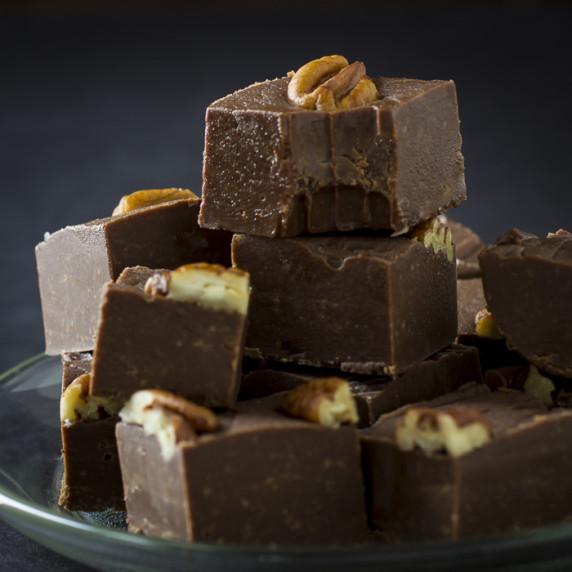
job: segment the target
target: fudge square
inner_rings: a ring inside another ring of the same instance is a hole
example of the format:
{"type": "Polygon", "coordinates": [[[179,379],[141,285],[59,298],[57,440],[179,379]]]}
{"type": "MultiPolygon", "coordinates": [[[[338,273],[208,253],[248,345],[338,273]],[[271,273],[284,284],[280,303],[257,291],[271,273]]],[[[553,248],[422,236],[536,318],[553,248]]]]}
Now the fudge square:
{"type": "Polygon", "coordinates": [[[108,283],[104,288],[90,384],[90,395],[115,396],[125,401],[135,390],[154,387],[168,390],[212,407],[232,407],[235,402],[240,380],[244,334],[249,298],[248,274],[240,270],[207,263],[193,263],[171,271],[157,271],[141,267],[127,268],[115,282],[108,283]]]}
{"type": "Polygon", "coordinates": [[[479,255],[484,291],[488,307],[500,332],[506,337],[506,343],[509,348],[517,351],[540,370],[554,375],[572,378],[572,330],[569,325],[572,314],[572,234],[562,230],[543,238],[514,229],[498,237],[495,245],[486,247],[479,255]]]}
{"type": "Polygon", "coordinates": [[[93,350],[102,287],[107,281],[116,279],[124,268],[138,265],[172,269],[186,263],[202,261],[227,265],[230,261],[230,234],[205,230],[198,227],[200,199],[189,190],[179,189],[151,189],[134,193],[123,198],[113,216],[67,227],[45,236],[44,240],[35,247],[47,355],[93,350]]]}
{"type": "Polygon", "coordinates": [[[292,362],[307,365],[337,368],[355,373],[395,375],[418,363],[453,342],[457,333],[456,284],[454,255],[447,229],[433,226],[426,230],[424,237],[448,236],[433,248],[417,238],[368,236],[317,236],[276,239],[235,234],[232,246],[233,264],[249,273],[252,287],[250,316],[245,345],[245,356],[292,362]]]}
{"type": "Polygon", "coordinates": [[[202,203],[199,220],[202,227],[270,237],[285,237],[308,233],[318,233],[368,228],[400,231],[464,202],[466,193],[456,92],[453,81],[380,78],[373,79],[377,92],[375,100],[349,109],[320,110],[301,107],[288,100],[289,78],[284,77],[252,85],[214,102],[207,108],[202,203]]]}
{"type": "Polygon", "coordinates": [[[368,531],[357,429],[351,426],[325,426],[285,415],[280,408],[281,396],[237,405],[236,411],[218,415],[165,392],[149,390],[135,393],[120,413],[122,420],[117,426],[117,439],[125,491],[129,531],[171,539],[263,545],[346,545],[366,542],[368,531]]]}
{"type": "Polygon", "coordinates": [[[572,412],[568,409],[550,409],[540,400],[517,391],[508,390],[491,392],[487,385],[470,383],[450,394],[403,408],[383,417],[372,427],[361,431],[361,436],[370,522],[390,541],[426,541],[463,538],[509,532],[571,520],[572,510],[569,500],[572,492],[571,470],[572,412]]]}

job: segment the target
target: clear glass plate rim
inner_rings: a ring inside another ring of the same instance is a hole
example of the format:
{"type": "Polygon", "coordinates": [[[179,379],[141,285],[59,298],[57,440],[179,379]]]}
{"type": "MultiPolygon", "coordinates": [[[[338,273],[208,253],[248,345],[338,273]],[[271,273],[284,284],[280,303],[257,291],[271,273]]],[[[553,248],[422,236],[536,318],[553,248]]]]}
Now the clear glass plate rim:
{"type": "MultiPolygon", "coordinates": [[[[386,558],[397,558],[406,552],[422,558],[444,552],[455,553],[487,552],[502,549],[510,549],[525,545],[528,547],[566,540],[572,541],[572,523],[559,524],[495,536],[455,541],[448,541],[429,543],[413,543],[389,545],[376,544],[354,547],[264,547],[233,545],[229,544],[222,545],[161,539],[132,534],[120,529],[107,528],[93,523],[84,522],[52,512],[40,504],[27,500],[12,492],[7,490],[0,484],[0,515],[5,511],[44,523],[67,529],[72,529],[82,535],[93,535],[96,529],[101,539],[113,543],[130,544],[136,548],[155,548],[162,551],[173,549],[218,556],[222,553],[227,555],[287,558],[295,558],[322,557],[326,554],[337,557],[386,558]]],[[[0,393],[4,390],[8,382],[29,368],[42,361],[56,357],[40,353],[17,364],[0,375],[0,393]]]]}

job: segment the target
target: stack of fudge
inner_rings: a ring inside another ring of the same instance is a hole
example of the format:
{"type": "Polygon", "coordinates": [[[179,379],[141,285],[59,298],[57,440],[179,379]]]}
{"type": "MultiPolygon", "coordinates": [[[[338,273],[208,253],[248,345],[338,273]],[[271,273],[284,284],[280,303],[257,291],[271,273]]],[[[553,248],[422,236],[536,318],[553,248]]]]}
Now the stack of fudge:
{"type": "Polygon", "coordinates": [[[354,545],[378,538],[389,541],[454,539],[562,521],[572,516],[568,478],[572,412],[567,409],[567,379],[572,377],[572,338],[552,316],[571,316],[572,237],[563,230],[543,239],[514,230],[485,247],[473,232],[444,214],[467,198],[454,82],[366,77],[363,64],[328,55],[282,78],[252,85],[213,103],[207,110],[202,199],[181,188],[140,191],[124,197],[109,218],[69,227],[47,236],[36,248],[47,354],[62,354],[63,374],[61,411],[64,471],[59,504],[71,511],[127,510],[129,531],[165,538],[260,545],[354,545]]]}

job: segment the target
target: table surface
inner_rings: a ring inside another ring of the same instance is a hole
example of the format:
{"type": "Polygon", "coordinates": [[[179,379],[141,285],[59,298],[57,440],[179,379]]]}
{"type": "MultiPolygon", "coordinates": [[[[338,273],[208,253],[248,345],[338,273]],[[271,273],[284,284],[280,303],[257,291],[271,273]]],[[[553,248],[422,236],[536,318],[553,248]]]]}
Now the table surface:
{"type": "MultiPolygon", "coordinates": [[[[297,10],[234,8],[228,4],[199,11],[177,7],[159,10],[148,6],[138,12],[116,9],[76,13],[64,10],[25,11],[0,5],[0,52],[3,56],[0,96],[0,170],[3,182],[0,232],[3,275],[0,303],[0,368],[1,372],[43,349],[43,331],[33,248],[46,231],[108,215],[121,196],[138,189],[175,186],[188,187],[200,194],[205,107],[212,101],[253,82],[280,76],[315,57],[337,52],[365,62],[369,75],[454,79],[458,90],[469,201],[449,215],[476,230],[487,243],[514,226],[540,235],[570,225],[571,197],[568,175],[572,121],[570,6],[563,3],[408,3],[380,4],[358,1],[349,14],[335,4],[296,4],[297,10]]],[[[0,522],[0,570],[81,570],[88,569],[52,553],[0,522]]]]}

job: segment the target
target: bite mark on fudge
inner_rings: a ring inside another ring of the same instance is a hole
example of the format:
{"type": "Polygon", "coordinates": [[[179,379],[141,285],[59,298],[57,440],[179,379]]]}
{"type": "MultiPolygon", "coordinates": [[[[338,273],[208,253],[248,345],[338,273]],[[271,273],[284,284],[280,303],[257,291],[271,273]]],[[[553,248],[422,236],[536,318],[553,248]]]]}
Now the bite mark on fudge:
{"type": "Polygon", "coordinates": [[[365,66],[362,62],[354,62],[351,66],[345,57],[337,55],[332,55],[313,60],[304,65],[291,77],[288,87],[288,100],[295,105],[307,109],[314,109],[322,111],[333,111],[337,109],[347,109],[360,106],[375,101],[379,96],[376,86],[366,75],[365,66]]]}
{"type": "Polygon", "coordinates": [[[431,455],[443,451],[454,458],[467,453],[485,444],[491,439],[490,422],[480,411],[469,408],[455,408],[439,410],[428,407],[415,407],[408,410],[401,421],[397,424],[395,434],[397,446],[404,451],[410,451],[418,447],[424,452],[431,455]]]}
{"type": "Polygon", "coordinates": [[[291,416],[308,420],[326,427],[337,428],[343,423],[349,423],[356,424],[359,420],[356,403],[351,391],[348,381],[337,377],[329,377],[310,381],[295,388],[284,395],[281,402],[281,408],[291,416]]]}
{"type": "Polygon", "coordinates": [[[327,111],[310,110],[291,104],[287,95],[290,77],[250,85],[215,102],[207,108],[202,203],[199,223],[201,227],[276,238],[302,234],[365,229],[400,231],[460,204],[466,199],[466,192],[455,86],[453,82],[412,80],[400,78],[373,78],[379,99],[352,109],[327,111]]]}
{"type": "Polygon", "coordinates": [[[235,312],[246,315],[249,301],[249,274],[237,268],[226,268],[220,265],[204,263],[195,263],[181,266],[174,270],[156,273],[147,280],[144,290],[148,294],[165,296],[176,301],[185,302],[194,302],[208,309],[235,312]]]}
{"type": "Polygon", "coordinates": [[[141,425],[147,435],[155,435],[160,445],[163,458],[167,461],[173,457],[178,443],[194,440],[199,433],[214,432],[219,426],[218,418],[211,410],[164,390],[152,389],[154,390],[141,390],[134,393],[119,413],[123,422],[141,425]]]}
{"type": "Polygon", "coordinates": [[[128,195],[124,195],[118,204],[114,209],[112,215],[114,216],[124,214],[143,208],[175,200],[190,199],[200,199],[193,192],[187,189],[177,188],[165,188],[163,189],[149,189],[136,191],[128,195]]]}
{"type": "Polygon", "coordinates": [[[80,418],[86,421],[100,419],[105,416],[115,416],[124,404],[119,398],[89,395],[89,387],[91,375],[89,372],[78,377],[63,391],[60,403],[60,416],[61,422],[65,425],[71,424],[80,418]]]}

